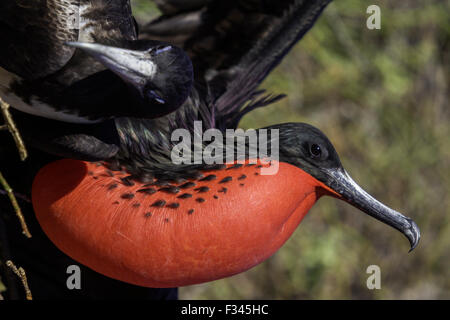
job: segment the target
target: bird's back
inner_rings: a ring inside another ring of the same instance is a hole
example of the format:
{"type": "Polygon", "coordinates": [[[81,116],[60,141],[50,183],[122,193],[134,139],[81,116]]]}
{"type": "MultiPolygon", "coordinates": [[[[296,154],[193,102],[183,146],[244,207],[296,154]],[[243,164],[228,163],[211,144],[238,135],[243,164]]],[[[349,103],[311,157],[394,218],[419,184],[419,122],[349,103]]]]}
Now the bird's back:
{"type": "MultiPolygon", "coordinates": [[[[106,98],[112,92],[123,89],[119,79],[110,73],[100,81],[92,76],[106,69],[102,64],[83,52],[64,43],[74,41],[95,42],[112,45],[120,41],[135,40],[137,37],[134,20],[131,14],[131,8],[128,0],[115,0],[111,1],[97,0],[52,0],[20,1],[6,0],[0,4],[0,42],[4,46],[0,53],[0,96],[17,109],[35,115],[49,117],[61,121],[86,123],[95,121],[79,110],[78,106],[92,104],[93,109],[97,103],[96,97],[106,98]],[[86,85],[78,84],[88,79],[86,85]]],[[[116,96],[110,101],[117,101],[116,96]]]]}

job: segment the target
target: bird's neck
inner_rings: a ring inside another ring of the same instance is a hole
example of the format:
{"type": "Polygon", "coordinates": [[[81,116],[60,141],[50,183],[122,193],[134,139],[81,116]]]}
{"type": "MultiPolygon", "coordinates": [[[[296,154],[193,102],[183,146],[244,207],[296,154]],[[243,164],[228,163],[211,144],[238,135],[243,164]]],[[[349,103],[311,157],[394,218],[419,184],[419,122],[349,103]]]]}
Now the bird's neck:
{"type": "MultiPolygon", "coordinates": [[[[124,167],[130,174],[141,176],[147,173],[159,173],[170,177],[177,176],[182,176],[184,172],[193,172],[218,167],[225,163],[233,163],[250,159],[264,159],[286,162],[284,154],[279,148],[279,132],[273,128],[265,128],[245,131],[241,129],[231,132],[230,130],[223,132],[217,129],[208,129],[203,131],[203,122],[192,122],[184,121],[184,127],[174,127],[176,117],[186,120],[182,109],[174,115],[162,119],[148,120],[137,120],[126,118],[116,120],[117,127],[121,141],[121,149],[117,157],[112,161],[115,167],[124,167]]],[[[187,114],[191,114],[190,110],[187,114]]]]}

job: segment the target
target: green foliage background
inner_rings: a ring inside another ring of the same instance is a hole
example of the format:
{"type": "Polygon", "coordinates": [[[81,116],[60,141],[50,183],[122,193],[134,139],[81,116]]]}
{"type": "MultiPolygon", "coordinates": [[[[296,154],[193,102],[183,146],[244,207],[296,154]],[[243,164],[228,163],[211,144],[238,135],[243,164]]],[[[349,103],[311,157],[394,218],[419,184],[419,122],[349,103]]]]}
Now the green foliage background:
{"type": "MultiPolygon", "coordinates": [[[[289,97],[274,105],[251,113],[242,120],[241,127],[248,128],[293,121],[306,122],[321,128],[333,142],[347,171],[367,190],[381,201],[413,218],[421,228],[422,239],[417,249],[408,255],[408,241],[398,232],[374,220],[348,205],[330,198],[323,198],[316,204],[287,243],[272,257],[258,266],[240,275],[209,283],[180,288],[181,299],[433,299],[450,298],[450,115],[448,102],[449,82],[449,70],[450,8],[449,1],[421,1],[417,0],[389,1],[335,0],[327,9],[313,28],[261,86],[274,93],[287,93],[289,97]],[[381,30],[367,30],[366,25],[366,9],[372,3],[381,7],[381,30]],[[366,268],[373,264],[381,266],[381,290],[368,290],[366,286],[366,268]]],[[[138,19],[146,19],[155,10],[148,0],[134,0],[134,11],[138,19]]]]}

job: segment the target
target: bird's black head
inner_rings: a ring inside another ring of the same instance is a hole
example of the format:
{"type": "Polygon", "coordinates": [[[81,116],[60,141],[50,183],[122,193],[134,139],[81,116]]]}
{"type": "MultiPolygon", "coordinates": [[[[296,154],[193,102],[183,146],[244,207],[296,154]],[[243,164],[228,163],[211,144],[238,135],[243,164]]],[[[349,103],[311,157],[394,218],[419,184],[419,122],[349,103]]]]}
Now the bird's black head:
{"type": "Polygon", "coordinates": [[[127,83],[133,91],[136,98],[134,104],[138,110],[133,110],[133,116],[140,117],[154,118],[170,113],[182,105],[189,95],[192,87],[193,79],[193,69],[191,61],[187,54],[181,49],[165,42],[146,40],[137,40],[135,41],[125,41],[115,46],[110,46],[94,43],[71,42],[66,44],[83,50],[103,64],[127,83]]]}
{"type": "Polygon", "coordinates": [[[318,129],[308,124],[302,123],[286,123],[279,126],[279,136],[280,160],[296,166],[307,172],[321,182],[326,183],[329,179],[327,173],[330,170],[343,170],[339,157],[334,147],[326,136],[318,129]]]}
{"type": "Polygon", "coordinates": [[[409,239],[411,246],[411,250],[416,247],[420,238],[420,233],[419,229],[413,220],[386,206],[372,197],[365,191],[351,178],[342,165],[335,149],[327,137],[318,129],[310,125],[302,123],[287,123],[266,128],[269,129],[279,129],[279,153],[280,161],[289,163],[303,170],[319,181],[326,185],[329,189],[329,193],[338,198],[344,200],[364,212],[402,232],[409,239]]]}

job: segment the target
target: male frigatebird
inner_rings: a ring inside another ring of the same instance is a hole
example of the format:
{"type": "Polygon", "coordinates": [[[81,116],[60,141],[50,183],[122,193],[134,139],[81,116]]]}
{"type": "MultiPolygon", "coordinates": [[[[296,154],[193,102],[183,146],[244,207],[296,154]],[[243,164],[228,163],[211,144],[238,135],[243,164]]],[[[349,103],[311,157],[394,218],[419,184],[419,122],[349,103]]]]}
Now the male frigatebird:
{"type": "Polygon", "coordinates": [[[97,122],[113,117],[126,116],[152,118],[167,114],[178,108],[186,99],[191,89],[193,74],[191,61],[184,51],[171,44],[159,41],[137,39],[136,25],[132,15],[129,0],[83,0],[77,1],[43,0],[23,1],[5,0],[0,2],[0,94],[4,100],[17,109],[30,114],[66,122],[83,123],[97,122]]]}
{"type": "MultiPolygon", "coordinates": [[[[248,158],[242,163],[180,165],[172,163],[171,152],[175,144],[170,138],[175,129],[186,128],[193,135],[194,120],[201,121],[204,129],[215,128],[222,129],[235,128],[243,115],[254,108],[267,105],[280,97],[258,97],[257,86],[295,43],[309,29],[328,1],[281,1],[280,15],[264,1],[256,4],[255,11],[267,19],[259,21],[260,39],[231,58],[225,49],[221,60],[213,64],[195,65],[199,52],[212,54],[212,48],[199,48],[187,41],[184,46],[193,58],[197,78],[201,77],[185,104],[174,113],[158,119],[144,120],[125,118],[115,120],[120,140],[120,148],[115,156],[100,163],[91,163],[78,160],[61,160],[45,166],[37,175],[33,184],[32,199],[37,219],[48,236],[61,250],[81,263],[107,276],[138,285],[152,287],[171,287],[213,280],[242,272],[268,258],[285,242],[314,203],[323,195],[329,195],[346,201],[364,212],[402,232],[408,239],[413,250],[417,245],[420,237],[419,229],[412,220],[378,202],[355,183],[343,168],[334,147],[323,133],[310,125],[299,123],[284,123],[265,129],[279,129],[279,140],[270,134],[269,145],[279,144],[279,159],[267,163],[258,158],[248,158]],[[278,166],[277,174],[262,175],[260,170],[272,166],[278,166]]],[[[233,22],[236,28],[253,20],[238,14],[240,9],[253,5],[239,1],[211,9],[221,18],[203,24],[194,32],[197,37],[207,37],[233,22]]]]}

